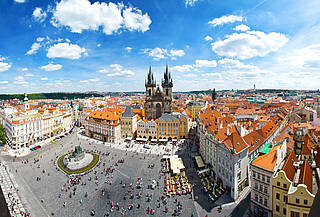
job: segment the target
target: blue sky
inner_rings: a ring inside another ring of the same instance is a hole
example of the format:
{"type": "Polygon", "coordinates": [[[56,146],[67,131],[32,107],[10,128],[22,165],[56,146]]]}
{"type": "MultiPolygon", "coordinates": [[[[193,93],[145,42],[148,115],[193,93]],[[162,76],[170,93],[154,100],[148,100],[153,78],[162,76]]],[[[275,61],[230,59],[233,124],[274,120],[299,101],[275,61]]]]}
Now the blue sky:
{"type": "Polygon", "coordinates": [[[221,89],[245,89],[252,88],[254,83],[259,88],[318,89],[320,85],[320,1],[316,0],[281,0],[275,1],[265,0],[144,0],[108,1],[68,0],[44,1],[30,0],[0,0],[0,93],[71,91],[86,91],[90,90],[107,91],[143,91],[145,78],[150,64],[151,65],[159,84],[166,64],[168,64],[174,80],[174,91],[198,90],[212,88],[221,89]]]}

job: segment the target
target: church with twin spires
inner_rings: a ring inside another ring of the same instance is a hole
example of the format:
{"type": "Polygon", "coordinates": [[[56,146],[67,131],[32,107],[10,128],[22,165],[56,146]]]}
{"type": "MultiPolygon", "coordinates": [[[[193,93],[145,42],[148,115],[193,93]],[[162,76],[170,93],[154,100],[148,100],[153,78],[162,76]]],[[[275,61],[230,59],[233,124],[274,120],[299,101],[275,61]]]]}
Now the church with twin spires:
{"type": "Polygon", "coordinates": [[[150,66],[146,81],[145,82],[146,91],[145,106],[145,118],[148,120],[157,119],[163,115],[165,113],[172,113],[172,92],[173,84],[170,72],[169,73],[168,65],[166,65],[164,75],[161,86],[162,86],[162,91],[159,86],[158,84],[157,86],[150,66]]]}

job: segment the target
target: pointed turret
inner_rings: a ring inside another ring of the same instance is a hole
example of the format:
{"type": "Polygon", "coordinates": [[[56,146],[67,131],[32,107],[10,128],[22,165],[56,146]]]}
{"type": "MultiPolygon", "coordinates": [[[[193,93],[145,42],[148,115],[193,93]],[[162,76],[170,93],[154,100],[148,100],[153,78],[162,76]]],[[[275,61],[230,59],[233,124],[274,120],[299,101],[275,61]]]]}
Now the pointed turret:
{"type": "Polygon", "coordinates": [[[145,86],[148,87],[148,86],[151,87],[155,87],[156,85],[156,83],[154,79],[153,73],[152,72],[151,67],[150,65],[149,70],[147,77],[147,80],[145,82],[145,86]]]}
{"type": "Polygon", "coordinates": [[[162,80],[162,87],[173,87],[173,84],[170,72],[169,73],[168,65],[166,65],[166,68],[164,74],[164,78],[162,80]]]}

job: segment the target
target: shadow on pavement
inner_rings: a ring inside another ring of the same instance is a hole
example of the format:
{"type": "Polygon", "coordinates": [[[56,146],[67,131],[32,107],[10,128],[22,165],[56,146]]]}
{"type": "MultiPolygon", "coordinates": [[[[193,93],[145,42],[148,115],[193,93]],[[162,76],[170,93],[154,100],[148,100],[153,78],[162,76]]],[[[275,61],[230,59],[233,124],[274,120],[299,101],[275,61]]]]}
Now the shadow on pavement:
{"type": "Polygon", "coordinates": [[[230,216],[233,217],[248,216],[244,214],[248,213],[249,206],[250,202],[250,197],[251,193],[249,193],[245,199],[243,199],[233,211],[230,216]]]}
{"type": "Polygon", "coordinates": [[[10,217],[10,214],[6,204],[5,200],[1,187],[0,188],[0,217],[10,217]]]}

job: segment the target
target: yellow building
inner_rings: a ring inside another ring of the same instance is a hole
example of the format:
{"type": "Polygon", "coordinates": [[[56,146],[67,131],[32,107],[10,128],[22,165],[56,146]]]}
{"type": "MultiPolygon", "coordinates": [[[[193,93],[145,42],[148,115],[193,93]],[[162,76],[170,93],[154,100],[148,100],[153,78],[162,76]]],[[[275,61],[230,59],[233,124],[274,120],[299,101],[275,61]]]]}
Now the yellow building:
{"type": "Polygon", "coordinates": [[[190,119],[186,115],[180,114],[163,114],[158,120],[158,140],[161,141],[168,141],[173,140],[171,141],[176,141],[183,138],[188,138],[188,135],[191,124],[190,119]]]}
{"type": "Polygon", "coordinates": [[[291,151],[281,170],[276,173],[273,178],[273,217],[281,217],[285,216],[290,217],[307,217],[313,202],[317,189],[315,189],[315,179],[312,174],[312,168],[307,160],[302,161],[298,161],[298,160],[293,151],[291,151]]]}
{"type": "Polygon", "coordinates": [[[201,102],[190,102],[187,104],[187,108],[191,115],[192,121],[196,121],[197,118],[201,110],[205,107],[205,103],[201,102]]]}
{"type": "Polygon", "coordinates": [[[137,115],[135,114],[134,113],[131,107],[132,106],[127,106],[125,110],[122,114],[120,118],[121,126],[121,138],[123,139],[127,139],[131,140],[135,135],[137,130],[137,115]]]}

